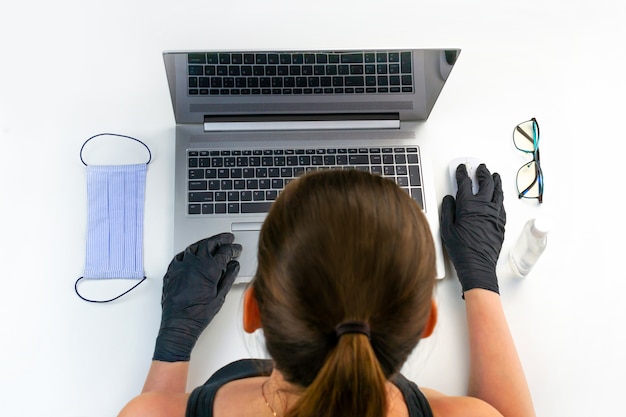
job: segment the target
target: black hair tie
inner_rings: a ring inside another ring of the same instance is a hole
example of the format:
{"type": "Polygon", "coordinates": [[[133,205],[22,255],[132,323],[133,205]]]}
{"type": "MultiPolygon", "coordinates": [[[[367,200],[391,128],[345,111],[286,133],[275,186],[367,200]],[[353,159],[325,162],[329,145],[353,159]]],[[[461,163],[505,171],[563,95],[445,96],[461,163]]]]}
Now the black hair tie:
{"type": "Polygon", "coordinates": [[[366,322],[362,321],[346,321],[337,325],[335,328],[337,338],[339,338],[343,335],[349,333],[358,333],[366,335],[370,340],[370,327],[366,322]]]}

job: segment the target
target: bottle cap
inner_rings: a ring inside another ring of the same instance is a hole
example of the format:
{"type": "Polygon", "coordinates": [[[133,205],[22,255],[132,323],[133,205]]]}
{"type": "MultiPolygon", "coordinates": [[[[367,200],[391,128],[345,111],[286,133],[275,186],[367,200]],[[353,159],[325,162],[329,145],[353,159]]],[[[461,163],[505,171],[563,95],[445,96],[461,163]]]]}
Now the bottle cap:
{"type": "Polygon", "coordinates": [[[545,217],[539,217],[534,220],[531,228],[531,232],[535,237],[541,238],[547,235],[550,231],[552,227],[552,222],[549,218],[545,217]]]}

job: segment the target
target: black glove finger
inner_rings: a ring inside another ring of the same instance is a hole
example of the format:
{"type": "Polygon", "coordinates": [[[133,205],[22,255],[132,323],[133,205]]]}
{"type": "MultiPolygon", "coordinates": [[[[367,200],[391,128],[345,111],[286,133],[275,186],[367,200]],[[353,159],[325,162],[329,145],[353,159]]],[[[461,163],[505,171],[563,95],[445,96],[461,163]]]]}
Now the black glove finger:
{"type": "Polygon", "coordinates": [[[451,237],[452,229],[455,222],[456,216],[456,203],[453,197],[449,195],[444,197],[442,202],[440,222],[441,224],[440,234],[445,247],[448,243],[448,242],[451,237]]]}
{"type": "Polygon", "coordinates": [[[456,205],[455,199],[450,195],[446,195],[442,201],[441,210],[440,222],[442,226],[452,225],[455,221],[456,205]]]}
{"type": "Polygon", "coordinates": [[[499,210],[498,219],[498,223],[499,227],[504,228],[506,221],[506,213],[505,208],[503,203],[504,197],[502,187],[502,181],[500,176],[497,172],[493,174],[494,184],[494,193],[492,202],[494,203],[499,210]]]}
{"type": "Polygon", "coordinates": [[[191,245],[187,249],[187,251],[193,254],[202,258],[207,257],[212,257],[213,255],[220,246],[230,244],[234,241],[234,235],[231,233],[221,233],[201,240],[191,245]]]}
{"type": "Polygon", "coordinates": [[[494,181],[490,172],[487,168],[485,164],[480,164],[478,167],[476,172],[479,186],[478,196],[483,197],[488,201],[492,201],[494,192],[494,181]]]}
{"type": "Polygon", "coordinates": [[[242,250],[242,246],[238,244],[231,244],[225,245],[219,247],[215,253],[213,257],[216,263],[222,270],[225,269],[228,263],[235,258],[239,256],[242,250]]]}
{"type": "Polygon", "coordinates": [[[198,241],[188,246],[183,253],[184,254],[189,254],[196,255],[200,246],[207,239],[203,239],[203,240],[198,241]]]}
{"type": "Polygon", "coordinates": [[[176,261],[182,261],[185,255],[186,250],[187,252],[187,247],[184,251],[182,251],[175,255],[169,265],[170,266],[176,261]]]}
{"type": "Polygon", "coordinates": [[[498,173],[494,173],[492,177],[493,178],[494,188],[492,202],[495,203],[497,207],[502,207],[503,205],[503,199],[504,199],[502,187],[502,181],[500,176],[498,173]]]}
{"type": "Polygon", "coordinates": [[[227,264],[226,269],[220,281],[218,282],[217,295],[218,298],[224,299],[226,295],[230,290],[239,272],[240,268],[239,262],[232,260],[227,264]]]}
{"type": "Polygon", "coordinates": [[[456,179],[458,188],[456,198],[457,201],[461,201],[465,199],[473,196],[471,180],[467,173],[467,169],[465,164],[459,164],[456,170],[456,179]]]}

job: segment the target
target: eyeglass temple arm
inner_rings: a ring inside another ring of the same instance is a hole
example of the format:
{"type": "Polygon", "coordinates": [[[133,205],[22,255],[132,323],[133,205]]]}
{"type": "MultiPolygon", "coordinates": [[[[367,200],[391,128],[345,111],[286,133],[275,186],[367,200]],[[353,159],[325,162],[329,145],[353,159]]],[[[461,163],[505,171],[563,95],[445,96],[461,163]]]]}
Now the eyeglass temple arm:
{"type": "Polygon", "coordinates": [[[535,142],[533,138],[531,137],[518,125],[517,127],[516,125],[516,130],[530,142],[534,144],[535,142]]]}

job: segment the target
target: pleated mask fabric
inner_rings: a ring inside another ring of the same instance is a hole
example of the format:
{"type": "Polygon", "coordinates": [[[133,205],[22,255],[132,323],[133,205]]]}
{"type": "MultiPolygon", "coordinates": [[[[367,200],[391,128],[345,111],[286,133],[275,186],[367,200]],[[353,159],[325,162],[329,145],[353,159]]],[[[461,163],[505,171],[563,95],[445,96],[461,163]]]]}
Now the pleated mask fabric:
{"type": "Polygon", "coordinates": [[[113,278],[140,279],[144,277],[143,262],[143,234],[144,202],[147,164],[134,164],[136,165],[87,166],[88,223],[87,234],[86,259],[84,279],[109,279],[113,278]]]}

